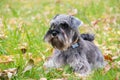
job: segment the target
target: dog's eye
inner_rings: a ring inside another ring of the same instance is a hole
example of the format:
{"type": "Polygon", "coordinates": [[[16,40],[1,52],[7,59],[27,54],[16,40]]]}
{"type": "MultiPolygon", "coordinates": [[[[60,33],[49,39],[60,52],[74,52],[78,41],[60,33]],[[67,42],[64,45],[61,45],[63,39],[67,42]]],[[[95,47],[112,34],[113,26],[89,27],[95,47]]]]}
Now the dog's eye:
{"type": "Polygon", "coordinates": [[[66,29],[68,28],[68,24],[66,23],[61,23],[60,26],[61,24],[61,28],[66,29]]]}

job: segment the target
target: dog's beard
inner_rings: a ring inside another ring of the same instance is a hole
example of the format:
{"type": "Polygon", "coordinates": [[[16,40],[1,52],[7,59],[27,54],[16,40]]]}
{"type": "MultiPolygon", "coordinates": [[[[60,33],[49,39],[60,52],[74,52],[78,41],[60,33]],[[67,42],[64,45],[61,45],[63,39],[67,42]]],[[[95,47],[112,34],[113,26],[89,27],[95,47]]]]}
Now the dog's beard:
{"type": "MultiPolygon", "coordinates": [[[[61,34],[60,32],[57,36],[53,36],[49,33],[47,33],[45,37],[45,41],[49,43],[55,48],[61,50],[66,50],[70,45],[72,41],[72,37],[68,37],[67,33],[62,29],[61,30],[61,34]]],[[[70,35],[69,34],[69,36],[70,36],[70,35]]]]}
{"type": "Polygon", "coordinates": [[[65,49],[67,47],[65,37],[64,39],[63,35],[59,34],[59,35],[51,39],[51,42],[50,42],[53,47],[61,50],[65,49]]]}

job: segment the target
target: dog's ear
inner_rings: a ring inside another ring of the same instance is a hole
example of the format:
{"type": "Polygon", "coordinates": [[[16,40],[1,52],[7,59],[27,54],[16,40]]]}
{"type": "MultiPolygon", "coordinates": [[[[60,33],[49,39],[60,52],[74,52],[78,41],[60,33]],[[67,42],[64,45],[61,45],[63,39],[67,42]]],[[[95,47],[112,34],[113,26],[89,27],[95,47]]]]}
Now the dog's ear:
{"type": "Polygon", "coordinates": [[[77,28],[83,24],[83,22],[79,20],[79,19],[72,16],[71,17],[71,27],[73,28],[77,28]]]}
{"type": "Polygon", "coordinates": [[[58,14],[57,14],[52,18],[54,19],[58,16],[60,15],[58,14]]]}
{"type": "Polygon", "coordinates": [[[60,14],[56,14],[50,22],[50,26],[52,26],[52,23],[54,22],[54,18],[55,20],[59,15],[60,14]]]}

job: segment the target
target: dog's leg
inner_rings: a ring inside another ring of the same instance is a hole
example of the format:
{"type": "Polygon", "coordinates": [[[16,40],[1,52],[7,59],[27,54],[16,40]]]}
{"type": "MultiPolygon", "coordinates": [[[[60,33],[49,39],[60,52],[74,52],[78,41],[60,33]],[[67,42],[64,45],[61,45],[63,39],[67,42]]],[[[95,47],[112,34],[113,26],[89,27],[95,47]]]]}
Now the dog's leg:
{"type": "Polygon", "coordinates": [[[71,54],[67,60],[67,63],[71,66],[76,73],[80,73],[80,74],[84,75],[88,74],[91,70],[90,65],[84,55],[74,54],[72,56],[71,54]]]}
{"type": "Polygon", "coordinates": [[[64,65],[65,63],[65,58],[64,54],[62,54],[57,50],[55,50],[53,55],[49,60],[44,63],[44,67],[47,68],[58,68],[64,65]]]}

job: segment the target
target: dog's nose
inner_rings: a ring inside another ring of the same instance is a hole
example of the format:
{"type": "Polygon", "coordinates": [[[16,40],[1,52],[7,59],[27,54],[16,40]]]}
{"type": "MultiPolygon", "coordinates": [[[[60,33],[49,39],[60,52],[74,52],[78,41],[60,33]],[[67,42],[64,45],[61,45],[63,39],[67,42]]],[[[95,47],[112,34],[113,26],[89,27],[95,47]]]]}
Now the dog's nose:
{"type": "Polygon", "coordinates": [[[54,36],[58,35],[57,34],[57,31],[53,31],[52,34],[54,36]]]}

